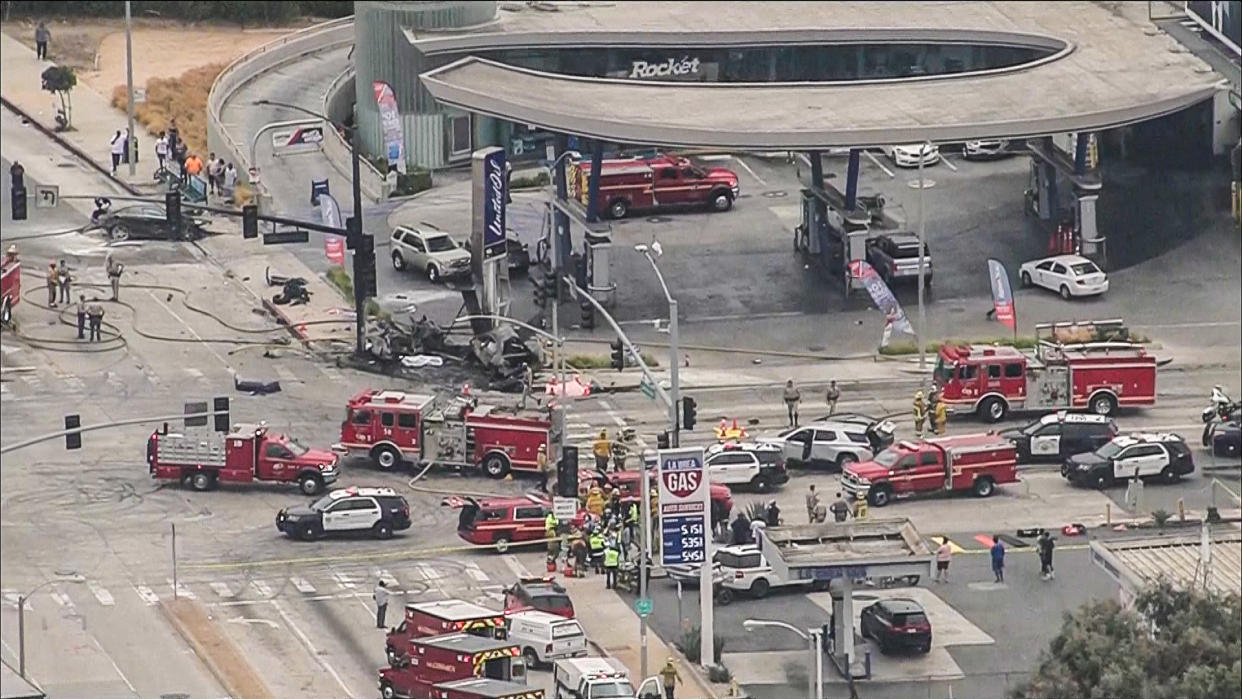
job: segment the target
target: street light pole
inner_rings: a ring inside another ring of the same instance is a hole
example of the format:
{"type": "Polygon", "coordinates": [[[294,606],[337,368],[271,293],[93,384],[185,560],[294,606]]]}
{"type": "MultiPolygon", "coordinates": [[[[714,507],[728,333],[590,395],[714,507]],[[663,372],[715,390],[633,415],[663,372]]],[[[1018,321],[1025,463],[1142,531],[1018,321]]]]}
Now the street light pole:
{"type": "Polygon", "coordinates": [[[136,172],[137,146],[137,140],[135,132],[132,40],[131,2],[126,0],[124,4],[125,18],[127,88],[128,95],[127,104],[128,128],[128,138],[125,144],[129,175],[134,176],[136,172]]]}
{"type": "MultiPolygon", "coordinates": [[[[340,125],[350,133],[353,216],[347,223],[347,233],[354,246],[355,353],[360,356],[364,354],[365,293],[360,282],[360,260],[358,252],[362,237],[362,201],[360,177],[360,135],[357,124],[351,127],[340,125]]],[[[329,127],[335,127],[334,122],[326,115],[292,104],[265,99],[255,100],[254,104],[281,107],[294,110],[322,120],[329,127]]],[[[257,163],[252,163],[252,167],[257,167],[257,163]]],[[[370,262],[374,267],[374,258],[370,262]]]]}
{"type": "Polygon", "coordinates": [[[649,246],[644,244],[635,245],[635,249],[643,254],[652,266],[664,292],[669,308],[670,387],[671,404],[669,408],[670,438],[670,447],[680,447],[679,433],[680,423],[678,412],[680,401],[678,331],[678,302],[672,297],[665,280],[652,254],[653,250],[658,256],[661,251],[656,242],[649,246]]]}
{"type": "Polygon", "coordinates": [[[755,619],[744,619],[743,628],[749,631],[763,627],[780,628],[791,632],[808,642],[809,650],[815,655],[814,662],[814,672],[808,672],[808,698],[823,699],[823,672],[820,631],[810,629],[806,632],[782,621],[755,619]]]}
{"type": "Polygon", "coordinates": [[[917,280],[918,288],[918,313],[919,317],[918,336],[919,368],[921,381],[926,382],[925,323],[926,319],[924,301],[925,288],[924,284],[925,264],[925,198],[924,161],[926,154],[930,149],[930,143],[926,142],[920,146],[918,168],[918,180],[919,184],[918,207],[919,216],[918,233],[918,276],[917,280]]]}
{"type": "Polygon", "coordinates": [[[79,583],[84,582],[85,578],[70,571],[62,577],[55,578],[44,581],[25,594],[18,597],[19,647],[18,654],[19,658],[19,675],[26,680],[24,634],[25,625],[24,618],[24,609],[26,601],[36,592],[44,587],[58,582],[79,583]]]}

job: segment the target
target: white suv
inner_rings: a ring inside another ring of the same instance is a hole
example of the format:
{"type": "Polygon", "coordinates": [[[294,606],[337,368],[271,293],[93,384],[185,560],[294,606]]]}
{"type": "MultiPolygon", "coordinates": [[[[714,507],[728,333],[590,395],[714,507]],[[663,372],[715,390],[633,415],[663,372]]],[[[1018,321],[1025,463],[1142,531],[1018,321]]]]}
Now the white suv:
{"type": "Polygon", "coordinates": [[[738,593],[747,593],[754,598],[763,598],[773,589],[787,587],[806,587],[819,588],[824,584],[820,581],[804,580],[785,580],[776,576],[757,546],[753,545],[720,546],[713,559],[720,565],[721,575],[720,589],[716,594],[716,601],[723,606],[729,604],[738,593]]]}
{"type": "Polygon", "coordinates": [[[875,453],[891,444],[895,427],[890,420],[871,420],[862,416],[834,417],[785,430],[775,437],[763,438],[757,441],[781,446],[788,466],[825,466],[842,469],[848,464],[871,459],[875,453]]]}
{"type": "Polygon", "coordinates": [[[423,228],[399,226],[394,229],[390,239],[392,265],[398,271],[409,269],[424,272],[430,281],[438,283],[441,279],[470,275],[471,254],[447,233],[423,224],[423,228]]]}
{"type": "Polygon", "coordinates": [[[789,477],[785,465],[785,457],[779,445],[748,442],[711,445],[705,452],[705,463],[709,469],[711,481],[733,487],[742,486],[749,487],[760,493],[769,492],[772,488],[788,483],[789,477]]]}

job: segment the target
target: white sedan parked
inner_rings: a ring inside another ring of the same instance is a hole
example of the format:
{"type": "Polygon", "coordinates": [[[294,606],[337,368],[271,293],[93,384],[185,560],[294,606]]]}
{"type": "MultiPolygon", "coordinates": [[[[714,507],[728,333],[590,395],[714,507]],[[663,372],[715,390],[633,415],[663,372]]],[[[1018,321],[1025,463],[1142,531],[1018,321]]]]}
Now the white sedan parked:
{"type": "Polygon", "coordinates": [[[938,146],[926,144],[903,145],[889,146],[884,148],[885,153],[898,167],[918,167],[921,152],[924,167],[939,163],[940,155],[938,146]]]}
{"type": "Polygon", "coordinates": [[[1020,267],[1020,276],[1023,286],[1039,286],[1059,293],[1063,299],[1080,296],[1100,295],[1108,290],[1109,284],[1106,274],[1092,261],[1084,257],[1076,255],[1060,255],[1027,262],[1020,267]]]}

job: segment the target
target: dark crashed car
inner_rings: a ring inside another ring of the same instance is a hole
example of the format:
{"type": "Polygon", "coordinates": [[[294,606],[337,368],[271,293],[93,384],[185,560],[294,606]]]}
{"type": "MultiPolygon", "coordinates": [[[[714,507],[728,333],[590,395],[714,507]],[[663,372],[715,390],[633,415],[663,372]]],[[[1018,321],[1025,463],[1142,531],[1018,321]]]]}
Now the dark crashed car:
{"type": "MultiPolygon", "coordinates": [[[[528,272],[531,262],[531,258],[528,245],[512,235],[507,235],[506,240],[507,265],[510,272],[520,274],[528,272]]],[[[470,250],[471,246],[468,238],[464,246],[466,250],[470,250]]]]}
{"type": "Polygon", "coordinates": [[[168,224],[166,210],[163,204],[144,203],[114,210],[102,215],[97,226],[104,230],[111,240],[195,240],[204,237],[207,220],[196,216],[187,207],[182,210],[182,231],[177,232],[168,224]]]}
{"type": "Polygon", "coordinates": [[[1242,421],[1236,418],[1225,422],[1214,422],[1204,429],[1204,446],[1210,446],[1215,456],[1236,457],[1242,450],[1242,421]]]}

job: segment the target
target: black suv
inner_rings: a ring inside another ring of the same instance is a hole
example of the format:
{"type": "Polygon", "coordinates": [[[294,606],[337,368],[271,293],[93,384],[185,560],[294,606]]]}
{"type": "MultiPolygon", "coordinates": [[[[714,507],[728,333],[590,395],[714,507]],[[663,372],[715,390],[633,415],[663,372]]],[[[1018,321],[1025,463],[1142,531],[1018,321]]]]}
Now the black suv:
{"type": "Polygon", "coordinates": [[[1091,413],[1077,413],[1058,411],[1043,416],[1039,419],[1023,427],[1003,431],[999,433],[1015,445],[1020,462],[1044,459],[1063,460],[1073,455],[1096,450],[1117,436],[1119,431],[1114,421],[1108,416],[1091,413]]]}
{"type": "Polygon", "coordinates": [[[1061,475],[1075,485],[1090,485],[1100,488],[1110,487],[1115,481],[1137,477],[1145,479],[1156,477],[1167,483],[1172,483],[1195,470],[1190,450],[1182,437],[1175,434],[1164,433],[1160,434],[1137,434],[1115,438],[1095,451],[1072,456],[1065,460],[1061,468],[1061,475]]]}
{"type": "MultiPolygon", "coordinates": [[[[894,233],[877,236],[868,240],[866,244],[866,260],[889,286],[899,281],[909,281],[917,284],[919,272],[919,241],[917,235],[910,233],[894,233]]],[[[932,286],[933,267],[929,247],[924,242],[923,249],[924,277],[923,282],[926,289],[932,286]]]]}
{"type": "Polygon", "coordinates": [[[376,538],[389,539],[394,532],[407,529],[411,526],[409,503],[389,487],[365,488],[351,487],[331,491],[306,506],[298,506],[282,509],[276,517],[277,529],[289,536],[311,541],[327,534],[354,532],[371,532],[376,538]]]}
{"type": "Polygon", "coordinates": [[[932,639],[932,628],[923,608],[914,600],[906,598],[891,598],[878,601],[864,608],[860,617],[860,632],[863,637],[875,640],[881,652],[886,654],[893,650],[913,648],[925,654],[930,651],[932,639]]]}

